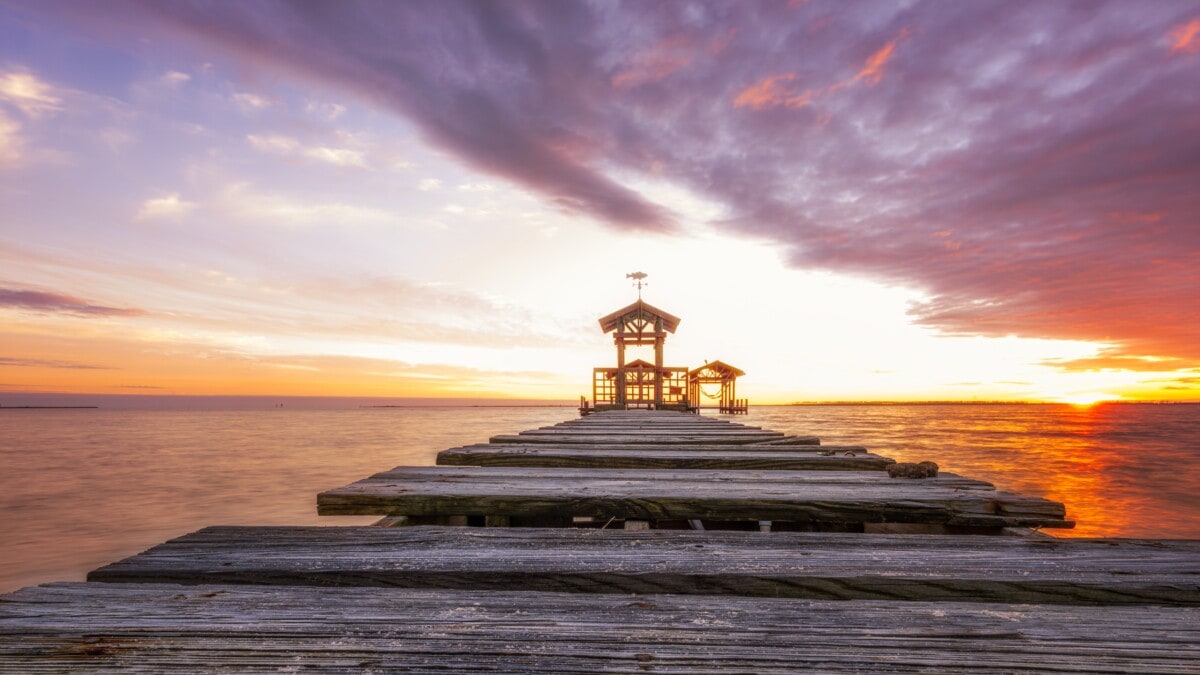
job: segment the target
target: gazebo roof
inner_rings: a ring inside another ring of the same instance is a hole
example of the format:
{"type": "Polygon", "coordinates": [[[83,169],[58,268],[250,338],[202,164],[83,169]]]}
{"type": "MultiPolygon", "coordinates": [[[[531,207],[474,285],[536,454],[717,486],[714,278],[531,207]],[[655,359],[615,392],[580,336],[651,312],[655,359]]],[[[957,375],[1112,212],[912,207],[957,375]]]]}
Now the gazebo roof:
{"type": "Polygon", "coordinates": [[[744,376],[745,372],[737,368],[718,360],[709,362],[704,365],[689,371],[689,376],[692,377],[699,375],[702,371],[708,370],[718,375],[723,376],[731,375],[737,377],[744,376]]]}
{"type": "Polygon", "coordinates": [[[629,320],[631,315],[652,322],[656,319],[661,319],[664,330],[671,333],[675,332],[681,319],[650,305],[639,299],[639,300],[598,320],[603,332],[608,333],[614,331],[624,322],[629,320]]]}

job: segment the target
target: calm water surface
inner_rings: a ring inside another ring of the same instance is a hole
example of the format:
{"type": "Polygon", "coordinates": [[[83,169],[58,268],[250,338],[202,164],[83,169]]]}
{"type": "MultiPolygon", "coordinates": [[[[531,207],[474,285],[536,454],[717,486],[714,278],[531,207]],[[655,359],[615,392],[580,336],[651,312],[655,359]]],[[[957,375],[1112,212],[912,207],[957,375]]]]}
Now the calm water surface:
{"type": "MultiPolygon", "coordinates": [[[[380,409],[185,411],[143,410],[5,410],[0,413],[0,592],[47,581],[82,579],[89,570],[184,533],[215,524],[272,525],[344,525],[372,523],[374,517],[316,517],[315,494],[397,465],[432,465],[437,451],[575,417],[570,408],[388,408],[380,409]]],[[[1059,536],[1200,538],[1200,405],[1104,405],[1087,408],[1042,405],[757,407],[736,420],[785,432],[818,435],[827,444],[859,444],[900,461],[935,460],[945,470],[993,482],[1003,489],[1065,502],[1078,529],[1052,531],[1059,536]]]]}

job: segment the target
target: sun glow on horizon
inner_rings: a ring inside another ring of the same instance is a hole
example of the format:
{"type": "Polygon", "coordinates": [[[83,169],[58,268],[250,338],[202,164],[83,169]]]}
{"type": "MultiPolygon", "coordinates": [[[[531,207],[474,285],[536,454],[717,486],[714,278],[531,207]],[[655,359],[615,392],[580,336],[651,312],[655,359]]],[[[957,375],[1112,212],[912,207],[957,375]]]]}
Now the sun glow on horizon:
{"type": "Polygon", "coordinates": [[[1112,402],[1121,400],[1121,398],[1110,394],[1095,392],[1089,392],[1071,395],[1061,399],[1061,402],[1082,407],[1086,407],[1106,402],[1112,402]]]}

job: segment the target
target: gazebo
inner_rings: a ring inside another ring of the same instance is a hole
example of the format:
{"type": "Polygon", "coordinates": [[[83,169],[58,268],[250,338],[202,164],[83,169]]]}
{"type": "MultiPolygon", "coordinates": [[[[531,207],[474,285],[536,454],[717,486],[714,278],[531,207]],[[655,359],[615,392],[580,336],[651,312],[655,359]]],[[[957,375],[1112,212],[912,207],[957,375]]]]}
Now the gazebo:
{"type": "Polygon", "coordinates": [[[581,395],[580,412],[582,416],[597,411],[643,408],[700,412],[701,395],[708,395],[702,385],[718,384],[721,390],[711,398],[719,398],[719,410],[723,413],[747,413],[748,401],[735,398],[735,382],[744,372],[717,360],[690,371],[685,367],[668,367],[663,365],[663,348],[666,337],[677,330],[680,319],[643,301],[641,295],[646,273],[635,272],[625,276],[634,279],[638,292],[638,301],[598,319],[603,333],[612,333],[617,353],[617,367],[598,367],[593,369],[593,394],[591,402],[581,395]],[[626,346],[654,346],[654,363],[640,359],[626,362],[626,346]]]}
{"type": "Polygon", "coordinates": [[[595,368],[593,375],[593,405],[596,410],[638,408],[673,409],[684,410],[689,408],[686,397],[687,367],[664,367],[663,362],[663,347],[667,334],[674,333],[681,319],[639,300],[600,319],[600,327],[604,333],[612,333],[617,353],[617,366],[613,368],[595,368]],[[654,364],[640,359],[626,363],[626,347],[652,345],[654,349],[654,364]]]}
{"type": "Polygon", "coordinates": [[[719,400],[718,407],[720,413],[747,413],[748,401],[736,398],[736,378],[745,375],[744,371],[718,360],[706,363],[702,366],[687,372],[688,400],[697,408],[701,407],[701,396],[719,400]],[[716,385],[720,388],[717,393],[710,393],[704,389],[705,385],[716,385]]]}

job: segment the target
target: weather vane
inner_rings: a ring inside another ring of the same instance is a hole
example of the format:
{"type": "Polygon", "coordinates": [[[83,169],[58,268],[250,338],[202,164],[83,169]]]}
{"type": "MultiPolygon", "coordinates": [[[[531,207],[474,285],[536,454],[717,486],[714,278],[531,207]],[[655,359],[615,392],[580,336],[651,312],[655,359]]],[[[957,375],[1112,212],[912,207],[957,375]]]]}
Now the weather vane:
{"type": "Polygon", "coordinates": [[[631,278],[635,280],[635,284],[638,290],[638,299],[641,300],[641,291],[644,285],[649,285],[642,280],[649,276],[645,273],[639,271],[626,274],[626,278],[631,278]]]}

